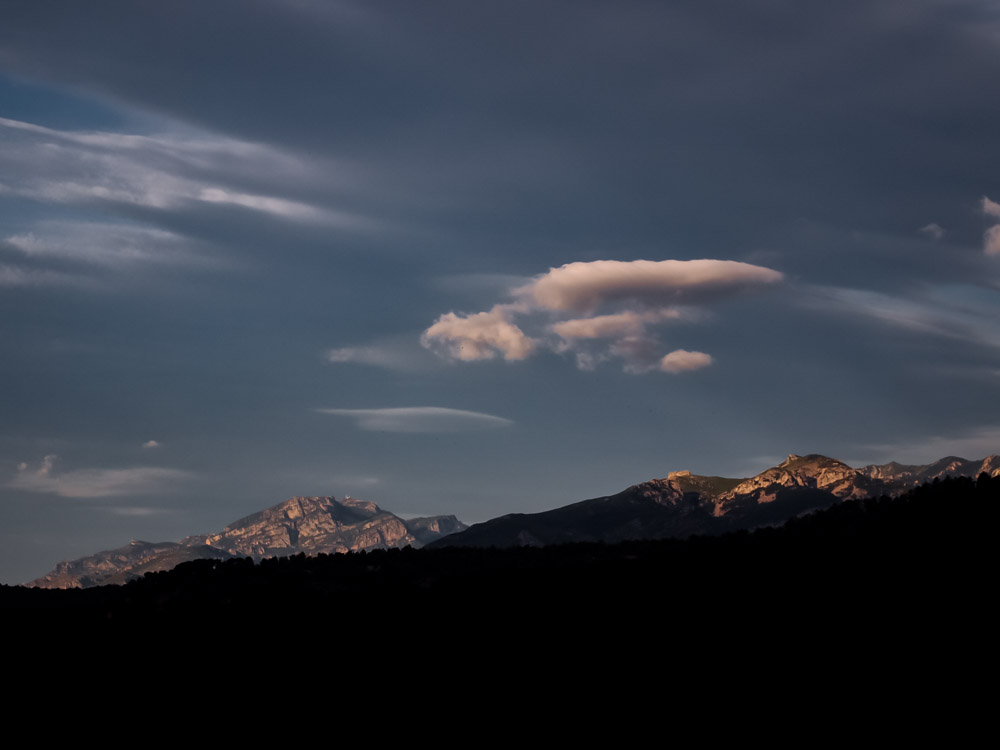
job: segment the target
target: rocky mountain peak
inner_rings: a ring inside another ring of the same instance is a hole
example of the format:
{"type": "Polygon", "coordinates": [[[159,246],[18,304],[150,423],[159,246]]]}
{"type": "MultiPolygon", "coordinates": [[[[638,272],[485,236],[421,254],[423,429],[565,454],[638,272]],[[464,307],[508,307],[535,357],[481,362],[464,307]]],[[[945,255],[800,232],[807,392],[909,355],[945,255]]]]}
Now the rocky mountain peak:
{"type": "Polygon", "coordinates": [[[983,461],[980,469],[980,473],[984,472],[991,476],[1000,476],[1000,455],[994,455],[989,456],[983,461]]]}
{"type": "Polygon", "coordinates": [[[134,540],[124,547],[77,560],[59,563],[53,572],[29,584],[49,588],[85,587],[110,583],[122,583],[150,571],[169,569],[186,560],[205,558],[252,557],[256,559],[296,554],[340,553],[377,548],[420,547],[445,535],[465,530],[466,526],[453,516],[419,518],[408,522],[382,509],[373,502],[350,498],[338,501],[332,496],[297,496],[233,522],[217,533],[189,536],[176,543],[170,542],[155,544],[134,540]]]}

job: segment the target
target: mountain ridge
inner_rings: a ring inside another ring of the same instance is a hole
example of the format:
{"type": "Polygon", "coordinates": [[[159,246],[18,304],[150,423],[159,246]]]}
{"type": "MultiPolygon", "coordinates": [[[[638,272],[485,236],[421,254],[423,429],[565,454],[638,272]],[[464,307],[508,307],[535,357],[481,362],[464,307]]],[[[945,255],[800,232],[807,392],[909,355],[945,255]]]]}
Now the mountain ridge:
{"type": "Polygon", "coordinates": [[[909,489],[946,476],[1000,476],[1000,456],[993,454],[980,461],[948,456],[926,465],[907,465],[896,462],[852,468],[842,461],[818,454],[790,454],[786,460],[751,477],[739,478],[697,475],[685,470],[668,472],[668,476],[635,484],[613,495],[602,496],[535,513],[508,514],[468,527],[452,515],[403,519],[371,502],[348,497],[338,501],[332,496],[296,496],[232,522],[219,532],[185,537],[178,542],[153,543],[135,540],[120,548],[57,564],[51,572],[25,585],[43,588],[78,588],[125,583],[149,572],[168,570],[185,560],[274,557],[408,547],[472,546],[477,547],[543,546],[575,542],[618,542],[631,540],[682,538],[779,524],[789,519],[845,500],[880,495],[899,495],[909,489]]]}
{"type": "Polygon", "coordinates": [[[536,546],[574,542],[616,542],[635,539],[683,538],[694,535],[717,535],[725,532],[780,523],[803,513],[825,508],[839,501],[881,495],[895,496],[923,483],[948,476],[1000,475],[1000,456],[994,455],[976,461],[950,456],[926,465],[907,466],[893,462],[854,469],[842,461],[818,454],[790,454],[786,460],[747,479],[696,475],[688,471],[672,471],[666,477],[639,483],[615,494],[586,500],[534,514],[510,514],[478,524],[433,542],[430,547],[459,546],[489,547],[536,546]]]}
{"type": "Polygon", "coordinates": [[[405,547],[420,547],[449,533],[467,528],[454,515],[422,517],[407,521],[381,508],[373,502],[346,497],[339,501],[332,496],[297,496],[229,523],[221,532],[188,536],[177,542],[153,543],[135,540],[122,547],[73,560],[58,563],[53,571],[25,585],[43,588],[83,588],[111,584],[121,584],[150,572],[169,570],[181,562],[197,559],[228,559],[234,557],[250,557],[256,560],[298,554],[342,553],[351,551],[405,547]]]}

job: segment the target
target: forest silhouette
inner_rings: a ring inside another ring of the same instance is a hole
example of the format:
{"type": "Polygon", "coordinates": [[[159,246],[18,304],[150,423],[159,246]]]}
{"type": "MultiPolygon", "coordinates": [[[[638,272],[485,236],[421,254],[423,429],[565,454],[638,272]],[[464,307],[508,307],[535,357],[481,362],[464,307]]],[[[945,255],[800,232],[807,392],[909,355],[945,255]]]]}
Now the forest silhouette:
{"type": "Polygon", "coordinates": [[[977,479],[945,477],[898,496],[846,501],[776,526],[682,540],[633,541],[616,544],[584,543],[503,549],[488,548],[390,549],[334,555],[274,557],[256,563],[249,558],[192,561],[123,585],[79,590],[49,590],[12,586],[0,587],[0,605],[9,624],[27,624],[57,617],[63,623],[189,623],[209,621],[231,623],[338,623],[347,618],[369,630],[387,630],[404,615],[411,629],[437,632],[441,626],[517,630],[530,621],[547,632],[583,624],[592,631],[649,621],[684,622],[686,628],[709,627],[718,622],[752,623],[755,612],[790,618],[807,628],[856,627],[858,618],[927,623],[976,618],[990,589],[1000,478],[981,475],[977,479]]]}

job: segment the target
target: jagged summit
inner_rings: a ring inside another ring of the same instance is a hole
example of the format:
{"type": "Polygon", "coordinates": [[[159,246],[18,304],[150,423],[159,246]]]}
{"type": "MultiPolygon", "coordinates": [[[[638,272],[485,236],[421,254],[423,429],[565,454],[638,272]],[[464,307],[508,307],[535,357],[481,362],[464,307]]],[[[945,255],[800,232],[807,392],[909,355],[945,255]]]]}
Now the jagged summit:
{"type": "Polygon", "coordinates": [[[785,461],[748,479],[697,475],[687,470],[669,472],[666,478],[639,483],[617,494],[588,500],[537,514],[515,514],[474,525],[466,531],[443,538],[431,546],[495,546],[540,545],[571,541],[618,541],[626,539],[682,538],[694,534],[714,534],[780,523],[796,515],[823,508],[841,500],[881,495],[896,495],[922,482],[949,475],[977,476],[984,471],[992,476],[1000,475],[1000,457],[991,456],[981,462],[949,457],[925,466],[906,466],[895,463],[856,469],[839,460],[818,454],[801,455],[790,453],[785,461]]]}
{"type": "Polygon", "coordinates": [[[453,516],[434,516],[407,521],[382,509],[373,502],[348,497],[339,501],[331,496],[294,497],[235,521],[218,533],[189,536],[176,543],[168,542],[155,544],[134,540],[124,547],[77,560],[59,563],[53,571],[28,585],[50,588],[85,587],[110,583],[122,583],[151,571],[169,569],[186,560],[204,558],[252,557],[257,559],[295,554],[341,553],[375,548],[420,547],[445,535],[463,530],[467,527],[453,516]]]}
{"type": "Polygon", "coordinates": [[[794,455],[753,477],[735,478],[697,475],[688,470],[670,471],[666,477],[638,483],[614,495],[599,497],[539,513],[509,514],[468,528],[453,516],[436,516],[404,520],[371,502],[348,497],[338,500],[331,496],[296,496],[233,522],[217,533],[191,536],[177,542],[151,543],[135,539],[122,548],[59,564],[52,572],[29,585],[57,588],[80,587],[123,582],[149,571],[169,569],[186,560],[199,558],[254,557],[345,552],[364,549],[430,545],[487,546],[543,545],[576,541],[620,541],[632,539],[679,538],[780,523],[791,517],[847,499],[881,495],[896,495],[922,483],[949,476],[1000,476],[1000,456],[994,454],[980,461],[949,456],[927,465],[905,465],[897,462],[853,468],[839,460],[818,454],[794,455]]]}

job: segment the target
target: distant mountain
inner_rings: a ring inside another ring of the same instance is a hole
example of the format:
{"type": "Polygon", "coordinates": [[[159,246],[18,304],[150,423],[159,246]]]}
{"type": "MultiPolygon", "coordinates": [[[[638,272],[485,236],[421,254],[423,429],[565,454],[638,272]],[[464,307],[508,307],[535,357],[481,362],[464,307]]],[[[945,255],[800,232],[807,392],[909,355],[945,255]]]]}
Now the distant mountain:
{"type": "Polygon", "coordinates": [[[540,546],[580,541],[617,542],[625,540],[683,538],[697,534],[716,535],[730,531],[777,524],[804,513],[827,507],[841,500],[884,495],[896,496],[913,487],[946,476],[1000,475],[1000,456],[993,455],[977,462],[950,456],[925,466],[905,466],[894,462],[855,469],[838,460],[815,454],[800,456],[791,453],[785,461],[750,478],[731,478],[695,475],[688,471],[671,472],[667,477],[638,484],[613,495],[591,499],[536,514],[510,514],[475,525],[432,543],[430,547],[459,546],[489,547],[540,546]]]}
{"type": "Polygon", "coordinates": [[[26,585],[45,588],[82,588],[110,584],[121,584],[152,571],[168,570],[185,561],[197,559],[227,559],[233,557],[251,557],[256,559],[305,553],[310,555],[407,546],[420,547],[445,535],[461,531],[468,527],[453,516],[424,517],[406,520],[382,509],[372,502],[348,498],[338,501],[331,497],[294,497],[272,507],[233,522],[218,533],[187,537],[179,542],[154,543],[134,541],[123,547],[76,560],[61,562],[48,574],[26,585]]]}

